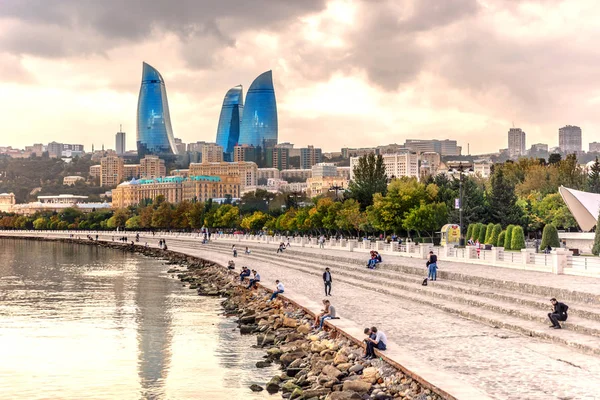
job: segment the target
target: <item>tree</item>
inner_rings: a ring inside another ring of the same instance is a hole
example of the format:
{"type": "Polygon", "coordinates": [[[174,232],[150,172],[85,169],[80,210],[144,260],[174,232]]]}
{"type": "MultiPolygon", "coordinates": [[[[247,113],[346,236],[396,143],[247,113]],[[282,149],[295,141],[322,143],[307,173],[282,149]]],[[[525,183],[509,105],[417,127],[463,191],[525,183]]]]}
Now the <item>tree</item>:
{"type": "Polygon", "coordinates": [[[479,233],[481,228],[481,224],[479,223],[475,223],[474,225],[473,223],[473,230],[472,228],[471,238],[472,236],[474,241],[475,241],[479,239],[479,233]]]}
{"type": "Polygon", "coordinates": [[[373,197],[377,192],[385,196],[387,188],[387,176],[385,171],[385,167],[382,156],[372,153],[359,158],[358,163],[354,168],[353,173],[353,178],[349,185],[350,197],[358,201],[363,209],[373,204],[373,197]]]}
{"type": "Polygon", "coordinates": [[[166,202],[162,202],[158,207],[153,213],[152,218],[152,227],[160,229],[166,229],[171,227],[172,213],[173,215],[172,209],[170,204],[166,202]]]}
{"type": "Polygon", "coordinates": [[[561,160],[561,155],[558,153],[553,153],[549,155],[548,162],[550,164],[556,164],[560,162],[561,160]]]}
{"type": "Polygon", "coordinates": [[[467,239],[467,240],[471,238],[473,235],[474,224],[470,223],[468,226],[467,232],[465,236],[467,239]]]}
{"type": "Polygon", "coordinates": [[[196,202],[191,204],[192,205],[188,213],[187,219],[191,229],[199,229],[203,227],[204,223],[205,211],[203,203],[196,202]]]}
{"type": "Polygon", "coordinates": [[[588,180],[587,184],[589,192],[600,193],[600,163],[597,156],[594,163],[590,168],[588,175],[588,180]]]}
{"type": "Polygon", "coordinates": [[[141,228],[141,217],[137,215],[130,218],[126,221],[125,226],[128,229],[133,230],[137,230],[141,228]]]}
{"type": "Polygon", "coordinates": [[[485,242],[485,240],[487,228],[483,223],[479,223],[480,227],[479,232],[479,236],[477,239],[479,240],[480,244],[484,244],[485,242]]]}
{"type": "Polygon", "coordinates": [[[500,232],[499,237],[498,235],[497,247],[503,247],[505,242],[505,239],[506,231],[502,230],[504,231],[500,232]]]}
{"type": "Polygon", "coordinates": [[[47,229],[47,222],[46,218],[42,217],[40,217],[33,221],[33,225],[34,229],[38,230],[42,230],[47,229]]]}
{"type": "Polygon", "coordinates": [[[257,211],[252,214],[246,216],[242,219],[241,223],[241,227],[248,230],[254,231],[258,231],[264,228],[267,224],[272,218],[267,214],[260,211],[257,211]]]}
{"type": "Polygon", "coordinates": [[[487,226],[486,228],[486,232],[484,240],[485,245],[486,244],[491,244],[491,241],[492,233],[494,229],[494,224],[490,222],[487,226]]]}
{"type": "Polygon", "coordinates": [[[504,226],[511,224],[518,224],[522,222],[523,215],[521,209],[517,204],[517,198],[515,194],[515,186],[505,179],[503,167],[498,167],[494,172],[491,178],[491,191],[489,197],[490,208],[493,220],[504,226]]]}
{"type": "Polygon", "coordinates": [[[512,238],[512,234],[514,229],[514,225],[509,225],[506,230],[506,232],[504,242],[504,249],[507,250],[511,250],[512,238]]]}
{"type": "Polygon", "coordinates": [[[425,232],[429,237],[433,239],[434,234],[440,230],[443,225],[447,222],[447,218],[448,212],[446,204],[441,202],[439,203],[432,203],[426,204],[422,203],[419,207],[414,208],[409,211],[406,216],[403,224],[406,229],[416,231],[421,237],[421,232],[425,232]]]}
{"type": "Polygon", "coordinates": [[[511,238],[511,250],[515,250],[520,251],[520,250],[525,248],[525,240],[523,228],[519,225],[516,225],[512,231],[511,238]]]}
{"type": "Polygon", "coordinates": [[[531,202],[532,204],[530,217],[540,225],[552,224],[557,228],[563,228],[568,229],[577,226],[577,223],[559,193],[554,193],[546,196],[539,201],[535,198],[532,198],[531,202]]]}
{"type": "Polygon", "coordinates": [[[551,224],[548,224],[544,226],[541,243],[540,245],[540,249],[546,249],[549,245],[551,248],[560,247],[560,243],[557,228],[551,224]]]}
{"type": "Polygon", "coordinates": [[[357,237],[360,237],[360,231],[362,226],[366,223],[367,219],[365,213],[361,212],[359,203],[353,199],[349,199],[343,202],[342,208],[339,212],[336,221],[338,228],[344,231],[353,232],[355,230],[357,237]]]}
{"type": "Polygon", "coordinates": [[[597,256],[600,255],[600,213],[597,220],[597,221],[594,239],[594,243],[592,249],[592,253],[597,256]]]}
{"type": "Polygon", "coordinates": [[[499,242],[499,236],[502,231],[502,228],[500,224],[496,224],[493,228],[492,234],[489,243],[496,247],[500,247],[503,246],[503,241],[500,245],[499,242]]]}

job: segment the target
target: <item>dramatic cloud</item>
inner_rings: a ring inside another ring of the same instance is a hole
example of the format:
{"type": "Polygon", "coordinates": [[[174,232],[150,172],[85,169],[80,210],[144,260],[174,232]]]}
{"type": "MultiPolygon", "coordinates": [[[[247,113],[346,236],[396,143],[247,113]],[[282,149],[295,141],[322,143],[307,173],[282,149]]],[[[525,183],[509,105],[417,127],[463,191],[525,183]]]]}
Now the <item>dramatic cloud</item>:
{"type": "Polygon", "coordinates": [[[408,138],[455,138],[475,152],[490,152],[506,146],[506,132],[513,122],[528,132],[527,144],[543,142],[556,146],[558,128],[568,123],[582,126],[585,141],[592,141],[600,123],[600,114],[596,112],[600,102],[597,38],[600,33],[600,6],[594,1],[528,0],[327,0],[241,0],[209,1],[187,0],[4,0],[0,5],[0,67],[3,72],[0,103],[8,119],[10,135],[3,134],[1,144],[20,145],[54,140],[113,143],[113,131],[122,122],[129,133],[129,147],[134,143],[136,101],[142,60],[156,66],[166,79],[175,133],[185,141],[214,140],[220,104],[227,89],[241,83],[246,91],[252,79],[265,70],[273,69],[280,114],[280,139],[301,145],[314,144],[335,151],[341,146],[364,146],[394,142],[401,143],[408,138]]]}

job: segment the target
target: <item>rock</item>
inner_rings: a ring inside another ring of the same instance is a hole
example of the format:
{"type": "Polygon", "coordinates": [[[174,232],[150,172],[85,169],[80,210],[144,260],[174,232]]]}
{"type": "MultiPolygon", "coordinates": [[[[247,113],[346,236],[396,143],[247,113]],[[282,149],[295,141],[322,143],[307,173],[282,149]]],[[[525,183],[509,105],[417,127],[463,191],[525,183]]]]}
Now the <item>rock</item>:
{"type": "Polygon", "coordinates": [[[285,340],[286,343],[297,341],[303,339],[303,335],[299,333],[295,332],[294,333],[290,333],[286,335],[285,340]]]}
{"type": "Polygon", "coordinates": [[[282,365],[287,366],[297,359],[306,357],[307,355],[308,354],[303,351],[292,351],[294,352],[285,353],[281,355],[280,359],[279,359],[282,365]]]}
{"type": "Polygon", "coordinates": [[[311,332],[311,328],[309,324],[306,324],[298,326],[297,331],[297,332],[301,334],[305,334],[305,335],[311,332]]]}
{"type": "Polygon", "coordinates": [[[325,366],[324,366],[321,372],[323,374],[330,378],[333,378],[338,379],[344,375],[340,370],[335,367],[331,365],[327,365],[325,366]]]}
{"type": "Polygon", "coordinates": [[[310,347],[310,351],[314,353],[320,353],[325,350],[327,350],[327,348],[326,344],[319,342],[313,342],[310,347]]]}
{"type": "Polygon", "coordinates": [[[287,368],[286,370],[286,374],[291,377],[295,377],[299,372],[303,370],[302,368],[287,368]]]}
{"type": "Polygon", "coordinates": [[[335,365],[346,363],[349,361],[348,357],[344,354],[340,352],[338,352],[335,357],[333,361],[335,365]]]}
{"type": "Polygon", "coordinates": [[[326,398],[326,400],[361,400],[362,398],[358,393],[351,391],[337,391],[330,393],[326,398]]]}
{"type": "Polygon", "coordinates": [[[385,393],[379,392],[381,393],[375,394],[377,395],[372,396],[374,400],[392,400],[392,397],[389,395],[385,393]]]}
{"type": "Polygon", "coordinates": [[[299,358],[295,360],[288,366],[288,370],[290,368],[298,368],[303,364],[304,360],[300,358],[299,358]]]}
{"type": "Polygon", "coordinates": [[[240,326],[240,333],[243,334],[250,334],[254,332],[258,327],[257,325],[244,325],[240,326]]]}
{"type": "Polygon", "coordinates": [[[250,389],[254,392],[259,392],[263,390],[264,390],[261,386],[256,384],[252,384],[250,387],[250,389]]]}
{"type": "Polygon", "coordinates": [[[371,388],[371,383],[363,381],[357,380],[353,381],[345,381],[343,385],[343,390],[346,391],[352,391],[362,393],[368,392],[371,388]]]}
{"type": "Polygon", "coordinates": [[[352,372],[357,373],[363,370],[364,368],[362,364],[356,364],[349,368],[349,372],[352,372]]]}
{"type": "Polygon", "coordinates": [[[294,389],[289,398],[291,399],[289,400],[299,399],[303,398],[303,390],[300,388],[298,387],[294,389]]]}
{"type": "Polygon", "coordinates": [[[265,368],[271,365],[272,361],[268,360],[264,360],[266,361],[259,361],[255,364],[257,368],[265,368]]]}
{"type": "Polygon", "coordinates": [[[296,319],[290,318],[284,316],[283,319],[282,323],[284,327],[296,328],[298,326],[298,322],[296,319]]]}
{"type": "Polygon", "coordinates": [[[257,335],[257,345],[261,346],[265,346],[270,344],[274,344],[275,339],[275,335],[271,334],[261,334],[257,335]]]}
{"type": "Polygon", "coordinates": [[[345,372],[349,370],[353,365],[352,363],[340,363],[342,364],[338,364],[337,367],[340,371],[345,372]]]}
{"type": "Polygon", "coordinates": [[[270,358],[275,359],[279,359],[279,358],[283,352],[280,348],[274,347],[272,348],[267,350],[267,354],[270,358]]]}
{"type": "Polygon", "coordinates": [[[312,389],[304,390],[303,394],[305,399],[309,399],[315,397],[325,396],[331,392],[331,390],[327,388],[321,388],[319,389],[312,389]]]}
{"type": "Polygon", "coordinates": [[[379,376],[377,368],[371,367],[370,367],[363,369],[361,381],[362,380],[371,384],[373,384],[377,382],[379,376]]]}
{"type": "Polygon", "coordinates": [[[293,381],[289,380],[290,381],[286,381],[281,387],[282,392],[286,393],[293,392],[295,389],[299,388],[293,381]]]}
{"type": "Polygon", "coordinates": [[[266,388],[266,390],[271,394],[277,393],[279,391],[279,387],[281,382],[281,380],[279,376],[275,376],[267,383],[266,388]]]}

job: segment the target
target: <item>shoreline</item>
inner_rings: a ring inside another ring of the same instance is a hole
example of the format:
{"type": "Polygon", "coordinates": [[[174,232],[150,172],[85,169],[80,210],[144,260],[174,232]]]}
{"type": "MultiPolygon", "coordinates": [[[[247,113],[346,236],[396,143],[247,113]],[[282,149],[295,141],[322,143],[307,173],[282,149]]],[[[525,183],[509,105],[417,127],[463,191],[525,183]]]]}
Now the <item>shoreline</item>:
{"type": "Polygon", "coordinates": [[[86,239],[64,238],[50,238],[34,236],[3,236],[12,239],[45,241],[97,246],[136,253],[146,256],[165,259],[167,265],[178,266],[185,268],[169,268],[169,275],[177,274],[177,278],[201,295],[226,297],[222,304],[225,317],[237,315],[240,334],[256,334],[257,346],[265,349],[265,360],[257,363],[258,368],[279,362],[282,372],[261,386],[255,385],[248,389],[259,391],[265,389],[272,393],[282,392],[283,398],[340,400],[349,399],[415,399],[424,400],[455,399],[455,397],[399,366],[385,359],[385,353],[379,353],[377,358],[370,361],[360,359],[363,352],[362,341],[325,322],[326,330],[313,334],[309,324],[314,318],[314,313],[282,295],[270,304],[266,301],[272,291],[260,285],[257,290],[245,290],[239,283],[239,275],[216,262],[178,252],[117,242],[105,242],[86,239]]]}

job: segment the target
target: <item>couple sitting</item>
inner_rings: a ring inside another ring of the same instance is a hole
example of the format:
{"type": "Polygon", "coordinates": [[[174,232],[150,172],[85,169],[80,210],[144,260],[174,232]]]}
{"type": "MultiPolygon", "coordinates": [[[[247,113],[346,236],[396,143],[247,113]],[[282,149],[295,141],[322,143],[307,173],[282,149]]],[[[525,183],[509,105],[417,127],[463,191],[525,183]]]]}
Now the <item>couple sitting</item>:
{"type": "Polygon", "coordinates": [[[371,269],[374,269],[376,265],[377,264],[382,262],[382,258],[380,254],[376,251],[372,250],[370,253],[371,257],[369,261],[368,262],[367,267],[371,269]]]}
{"type": "Polygon", "coordinates": [[[375,348],[381,351],[385,351],[387,347],[387,337],[383,332],[379,332],[375,326],[370,328],[365,328],[364,332],[367,337],[364,341],[366,345],[365,359],[371,359],[376,357],[375,352],[375,348]]]}

